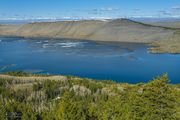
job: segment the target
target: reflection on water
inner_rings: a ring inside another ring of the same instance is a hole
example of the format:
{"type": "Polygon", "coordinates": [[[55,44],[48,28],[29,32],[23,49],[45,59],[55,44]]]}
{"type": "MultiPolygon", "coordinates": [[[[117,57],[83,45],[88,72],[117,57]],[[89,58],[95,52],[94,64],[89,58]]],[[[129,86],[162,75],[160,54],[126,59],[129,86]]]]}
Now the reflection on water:
{"type": "Polygon", "coordinates": [[[146,82],[156,76],[167,72],[172,80],[173,83],[179,83],[180,76],[178,71],[180,71],[180,55],[162,54],[149,54],[147,51],[147,46],[142,44],[123,43],[119,43],[95,42],[93,41],[60,39],[61,40],[43,39],[36,39],[14,38],[6,38],[0,37],[0,72],[4,72],[16,70],[23,70],[28,72],[39,73],[61,74],[66,75],[73,75],[98,79],[112,79],[121,82],[137,83],[138,82],[146,82]]]}

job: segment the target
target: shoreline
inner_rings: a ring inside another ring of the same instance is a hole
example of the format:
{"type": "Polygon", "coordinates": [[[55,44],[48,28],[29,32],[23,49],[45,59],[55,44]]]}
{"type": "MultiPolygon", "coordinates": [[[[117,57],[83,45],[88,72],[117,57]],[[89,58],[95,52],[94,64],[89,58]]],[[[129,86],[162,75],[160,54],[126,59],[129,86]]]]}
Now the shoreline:
{"type": "MultiPolygon", "coordinates": [[[[99,82],[108,82],[108,81],[113,83],[116,84],[127,84],[131,85],[146,84],[150,82],[151,80],[152,82],[154,78],[151,79],[145,82],[132,83],[126,82],[119,82],[115,80],[111,80],[105,79],[106,80],[101,80],[85,77],[73,76],[69,75],[51,74],[48,75],[44,74],[29,73],[21,71],[11,71],[13,72],[1,73],[0,74],[0,79],[16,80],[24,82],[22,81],[35,81],[33,82],[42,81],[48,80],[61,81],[68,81],[69,78],[78,79],[82,79],[90,81],[99,82]]],[[[170,84],[175,85],[180,85],[180,83],[171,83],[170,81],[170,84]]],[[[159,77],[158,75],[157,77],[159,77]]]]}
{"type": "Polygon", "coordinates": [[[158,48],[162,47],[161,46],[156,44],[155,42],[135,42],[125,41],[127,42],[123,41],[108,41],[98,40],[82,39],[65,38],[60,38],[54,37],[56,38],[48,37],[29,37],[19,36],[11,35],[13,36],[5,35],[0,35],[0,38],[22,38],[32,40],[41,40],[45,39],[54,40],[66,40],[81,41],[87,41],[101,43],[111,43],[109,44],[113,43],[113,44],[117,43],[120,44],[118,43],[122,44],[120,43],[127,44],[125,43],[130,44],[142,44],[147,46],[147,51],[151,54],[173,54],[177,55],[175,54],[179,55],[180,54],[180,50],[179,52],[171,52],[158,50],[158,48]]]}

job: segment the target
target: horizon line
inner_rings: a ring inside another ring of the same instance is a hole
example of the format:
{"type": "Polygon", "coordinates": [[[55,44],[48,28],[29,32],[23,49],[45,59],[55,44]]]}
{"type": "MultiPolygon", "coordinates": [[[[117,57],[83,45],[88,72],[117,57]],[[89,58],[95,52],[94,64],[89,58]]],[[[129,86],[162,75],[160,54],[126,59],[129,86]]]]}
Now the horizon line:
{"type": "Polygon", "coordinates": [[[126,18],[128,19],[133,18],[137,19],[135,18],[140,19],[149,19],[147,18],[152,19],[180,19],[180,16],[173,16],[167,17],[151,16],[127,16],[125,17],[64,17],[60,18],[56,17],[45,17],[29,18],[8,18],[0,19],[2,21],[10,20],[14,21],[18,20],[16,21],[31,20],[101,20],[116,19],[121,19],[126,18]]]}

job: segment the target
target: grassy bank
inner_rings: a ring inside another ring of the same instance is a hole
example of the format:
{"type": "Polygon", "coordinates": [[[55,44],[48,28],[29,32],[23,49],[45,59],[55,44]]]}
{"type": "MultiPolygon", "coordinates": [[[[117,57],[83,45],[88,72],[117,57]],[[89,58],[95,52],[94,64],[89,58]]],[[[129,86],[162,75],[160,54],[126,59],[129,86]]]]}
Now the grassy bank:
{"type": "Polygon", "coordinates": [[[152,53],[168,53],[179,54],[180,52],[180,31],[176,31],[172,37],[165,38],[161,40],[155,41],[150,44],[150,46],[155,46],[153,47],[148,50],[152,53]]]}
{"type": "Polygon", "coordinates": [[[180,86],[176,84],[176,85],[169,84],[169,80],[167,75],[164,75],[153,80],[148,83],[130,84],[123,83],[123,84],[110,81],[99,81],[69,76],[48,76],[36,75],[20,72],[11,72],[6,74],[0,75],[0,118],[4,120],[8,119],[29,120],[137,120],[141,119],[146,120],[176,120],[180,118],[180,86]]]}

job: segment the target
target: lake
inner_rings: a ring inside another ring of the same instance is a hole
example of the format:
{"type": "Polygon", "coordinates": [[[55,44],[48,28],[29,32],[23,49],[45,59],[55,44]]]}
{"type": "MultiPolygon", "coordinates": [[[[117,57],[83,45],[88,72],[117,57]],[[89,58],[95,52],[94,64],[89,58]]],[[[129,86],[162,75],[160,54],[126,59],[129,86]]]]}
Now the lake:
{"type": "Polygon", "coordinates": [[[2,73],[10,71],[22,70],[28,72],[46,74],[56,74],[77,76],[91,78],[99,80],[114,80],[118,82],[136,83],[141,82],[147,82],[157,76],[165,73],[169,73],[168,74],[172,83],[180,83],[180,55],[170,54],[150,54],[147,50],[148,46],[144,44],[126,43],[117,43],[99,42],[82,40],[78,40],[62,39],[56,40],[44,38],[38,39],[34,39],[6,37],[0,37],[0,72],[2,73]]]}

